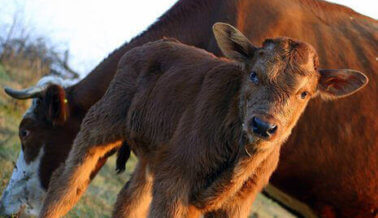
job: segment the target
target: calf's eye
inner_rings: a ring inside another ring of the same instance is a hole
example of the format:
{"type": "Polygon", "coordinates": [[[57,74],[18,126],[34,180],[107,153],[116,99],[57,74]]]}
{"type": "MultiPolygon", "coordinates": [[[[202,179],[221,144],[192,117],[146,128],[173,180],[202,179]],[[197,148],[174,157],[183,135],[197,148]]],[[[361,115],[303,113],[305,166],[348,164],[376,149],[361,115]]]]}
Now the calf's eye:
{"type": "Polygon", "coordinates": [[[253,83],[258,84],[259,80],[257,76],[257,73],[254,71],[252,71],[250,75],[250,79],[253,83]]]}
{"type": "Polygon", "coordinates": [[[307,97],[308,93],[309,92],[305,91],[301,93],[301,98],[304,99],[307,97]]]}

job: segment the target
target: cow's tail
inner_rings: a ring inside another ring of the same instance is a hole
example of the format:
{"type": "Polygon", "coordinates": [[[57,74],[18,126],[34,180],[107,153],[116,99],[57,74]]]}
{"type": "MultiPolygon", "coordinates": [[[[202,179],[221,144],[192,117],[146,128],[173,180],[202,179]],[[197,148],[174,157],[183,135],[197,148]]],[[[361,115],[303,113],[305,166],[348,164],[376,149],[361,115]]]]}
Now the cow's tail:
{"type": "Polygon", "coordinates": [[[131,151],[129,146],[126,141],[124,141],[118,151],[117,155],[116,166],[116,170],[117,174],[123,173],[121,172],[125,171],[126,165],[126,163],[130,156],[131,151]]]}

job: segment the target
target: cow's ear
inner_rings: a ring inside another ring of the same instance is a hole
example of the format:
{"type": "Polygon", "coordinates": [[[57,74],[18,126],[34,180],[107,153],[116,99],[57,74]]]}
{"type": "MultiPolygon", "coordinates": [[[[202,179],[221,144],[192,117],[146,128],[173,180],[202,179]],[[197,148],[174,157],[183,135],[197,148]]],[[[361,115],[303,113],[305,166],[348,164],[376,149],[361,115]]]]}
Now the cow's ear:
{"type": "Polygon", "coordinates": [[[47,108],[47,116],[50,121],[55,125],[62,125],[68,118],[69,114],[69,110],[68,103],[66,97],[65,91],[61,86],[54,84],[50,84],[45,91],[44,102],[47,108]]]}
{"type": "Polygon", "coordinates": [[[218,45],[221,50],[226,57],[242,62],[250,60],[253,56],[256,49],[256,47],[252,45],[250,41],[238,30],[234,27],[228,24],[218,22],[213,25],[213,32],[218,45]]]}
{"type": "Polygon", "coordinates": [[[347,96],[352,94],[356,92],[362,88],[368,83],[368,79],[366,75],[358,71],[347,69],[323,69],[318,71],[321,75],[319,81],[318,90],[321,96],[326,99],[333,99],[347,96]]]}

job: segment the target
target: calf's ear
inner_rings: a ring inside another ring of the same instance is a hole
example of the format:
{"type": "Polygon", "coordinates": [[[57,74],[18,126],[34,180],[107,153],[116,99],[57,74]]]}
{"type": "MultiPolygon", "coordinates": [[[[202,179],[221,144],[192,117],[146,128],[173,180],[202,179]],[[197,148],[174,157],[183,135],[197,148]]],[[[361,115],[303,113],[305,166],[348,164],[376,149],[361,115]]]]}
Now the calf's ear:
{"type": "Polygon", "coordinates": [[[226,57],[242,62],[244,62],[251,59],[256,49],[256,47],[252,45],[250,41],[238,30],[234,27],[229,24],[218,22],[213,25],[213,32],[218,45],[220,49],[226,57]]]}
{"type": "Polygon", "coordinates": [[[54,84],[50,84],[47,88],[45,92],[44,101],[44,103],[47,108],[47,118],[55,125],[62,125],[67,119],[69,115],[69,110],[68,103],[66,98],[65,91],[61,86],[54,84]]]}
{"type": "Polygon", "coordinates": [[[366,75],[358,71],[347,69],[323,69],[318,71],[321,75],[318,86],[318,90],[321,96],[326,99],[332,99],[349,96],[349,95],[353,94],[362,88],[368,83],[368,79],[366,75]]]}

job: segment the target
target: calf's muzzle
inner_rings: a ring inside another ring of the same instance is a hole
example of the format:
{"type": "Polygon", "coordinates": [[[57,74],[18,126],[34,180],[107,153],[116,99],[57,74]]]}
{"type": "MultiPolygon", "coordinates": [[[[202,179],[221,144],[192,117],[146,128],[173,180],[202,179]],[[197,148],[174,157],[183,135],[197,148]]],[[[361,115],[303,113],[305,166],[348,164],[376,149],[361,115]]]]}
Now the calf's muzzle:
{"type": "Polygon", "coordinates": [[[255,116],[251,119],[250,124],[250,130],[257,136],[264,139],[269,140],[273,138],[276,134],[278,129],[278,125],[276,121],[272,118],[268,118],[263,116],[255,116]]]}

